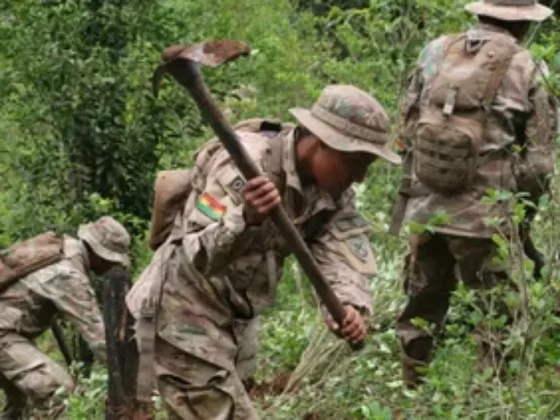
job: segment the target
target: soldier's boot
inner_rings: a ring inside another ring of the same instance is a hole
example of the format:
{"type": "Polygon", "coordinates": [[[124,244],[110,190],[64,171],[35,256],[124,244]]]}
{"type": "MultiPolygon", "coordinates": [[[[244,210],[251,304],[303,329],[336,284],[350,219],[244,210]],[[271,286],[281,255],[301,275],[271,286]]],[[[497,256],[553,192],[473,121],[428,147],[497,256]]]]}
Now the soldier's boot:
{"type": "Polygon", "coordinates": [[[405,345],[401,343],[402,354],[401,357],[401,363],[402,375],[405,386],[409,389],[417,389],[423,382],[425,372],[431,360],[433,344],[433,339],[430,337],[421,337],[410,342],[405,345]]]}

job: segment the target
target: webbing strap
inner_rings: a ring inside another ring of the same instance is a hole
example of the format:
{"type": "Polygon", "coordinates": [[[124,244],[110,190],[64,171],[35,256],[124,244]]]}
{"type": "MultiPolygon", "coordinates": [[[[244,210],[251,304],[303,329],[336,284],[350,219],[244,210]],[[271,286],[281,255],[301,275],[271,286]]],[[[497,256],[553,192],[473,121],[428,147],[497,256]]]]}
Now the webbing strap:
{"type": "Polygon", "coordinates": [[[511,62],[515,54],[518,49],[517,45],[512,42],[507,42],[506,45],[507,51],[502,56],[497,58],[496,61],[497,68],[493,72],[492,76],[487,86],[487,88],[483,98],[484,107],[489,107],[497,93],[504,79],[511,64],[511,62]]]}
{"type": "Polygon", "coordinates": [[[283,168],[284,138],[284,136],[279,132],[269,140],[270,149],[264,164],[264,169],[268,177],[276,186],[282,197],[285,187],[285,178],[283,168]]]}
{"type": "MultiPolygon", "coordinates": [[[[150,289],[149,293],[142,303],[139,317],[136,323],[136,337],[139,353],[139,360],[136,385],[136,397],[138,401],[147,404],[151,403],[151,398],[155,383],[154,365],[157,316],[163,293],[163,287],[167,278],[167,273],[164,271],[150,289]]],[[[170,258],[173,253],[171,251],[170,258]]]]}
{"type": "Polygon", "coordinates": [[[139,349],[139,359],[136,394],[137,400],[143,403],[150,403],[152,394],[154,387],[154,372],[155,346],[156,326],[155,315],[159,301],[159,292],[156,299],[149,297],[144,300],[138,321],[136,325],[136,337],[139,349]]]}

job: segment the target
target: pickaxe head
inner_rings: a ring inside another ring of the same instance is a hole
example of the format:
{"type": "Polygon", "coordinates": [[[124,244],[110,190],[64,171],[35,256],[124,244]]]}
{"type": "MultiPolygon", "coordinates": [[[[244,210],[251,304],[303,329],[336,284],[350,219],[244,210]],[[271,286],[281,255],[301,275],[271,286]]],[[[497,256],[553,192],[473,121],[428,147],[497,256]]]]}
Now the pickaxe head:
{"type": "MultiPolygon", "coordinates": [[[[166,72],[171,71],[173,66],[174,73],[178,71],[177,65],[182,62],[182,65],[197,66],[201,64],[210,67],[217,67],[223,64],[236,59],[241,56],[250,54],[251,49],[246,43],[235,40],[211,40],[190,46],[176,45],[164,49],[162,54],[163,62],[155,71],[153,77],[153,90],[156,97],[159,90],[159,86],[162,78],[166,72]]],[[[177,76],[177,73],[172,75],[177,76]]]]}

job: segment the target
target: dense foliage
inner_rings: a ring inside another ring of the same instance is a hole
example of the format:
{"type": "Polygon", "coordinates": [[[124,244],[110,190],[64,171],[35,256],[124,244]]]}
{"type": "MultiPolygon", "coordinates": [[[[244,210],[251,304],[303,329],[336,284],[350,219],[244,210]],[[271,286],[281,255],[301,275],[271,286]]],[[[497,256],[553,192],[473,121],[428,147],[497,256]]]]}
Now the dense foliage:
{"type": "MultiPolygon", "coordinates": [[[[158,100],[151,93],[151,74],[158,61],[161,49],[174,43],[191,43],[210,38],[230,37],[247,41],[254,48],[250,57],[204,74],[232,121],[255,116],[289,117],[288,108],[309,105],[327,83],[352,83],[377,96],[395,121],[397,100],[422,45],[442,33],[459,31],[475,20],[461,8],[466,0],[347,0],[343,1],[289,0],[19,0],[0,4],[0,95],[0,175],[4,181],[0,193],[0,248],[55,225],[71,233],[81,221],[112,212],[134,233],[134,269],[137,274],[150,257],[145,239],[149,218],[152,182],[158,169],[186,166],[193,149],[211,135],[187,95],[172,83],[165,83],[158,100]]],[[[391,325],[403,302],[400,283],[401,258],[405,250],[405,237],[391,238],[385,234],[391,202],[395,197],[400,171],[378,162],[371,171],[364,186],[358,190],[360,208],[373,225],[372,241],[378,260],[379,275],[373,281],[375,312],[368,346],[362,353],[352,355],[320,327],[316,306],[296,266],[290,266],[279,293],[279,304],[266,315],[262,333],[260,381],[269,382],[283,372],[293,372],[290,392],[275,394],[272,386],[255,396],[265,418],[292,419],[314,413],[320,418],[552,418],[560,416],[560,375],[553,370],[560,360],[557,332],[560,322],[552,313],[560,283],[556,266],[556,243],[560,230],[555,220],[560,216],[553,200],[544,200],[536,228],[536,240],[551,263],[545,282],[535,283],[522,280],[530,296],[526,306],[528,316],[511,327],[508,345],[514,355],[508,378],[503,384],[489,379],[487,373],[474,372],[475,346],[468,333],[481,316],[466,309],[473,293],[462,289],[456,293],[446,332],[429,373],[427,385],[418,392],[404,391],[399,371],[398,346],[391,325]]],[[[68,419],[101,418],[106,371],[100,366],[89,379],[82,380],[76,393],[66,401],[68,419]]],[[[548,61],[551,73],[546,83],[558,93],[560,65],[558,19],[537,28],[531,48],[535,55],[548,61]]],[[[512,263],[520,279],[529,267],[523,263],[512,263]]],[[[49,336],[41,344],[58,358],[49,336]]]]}

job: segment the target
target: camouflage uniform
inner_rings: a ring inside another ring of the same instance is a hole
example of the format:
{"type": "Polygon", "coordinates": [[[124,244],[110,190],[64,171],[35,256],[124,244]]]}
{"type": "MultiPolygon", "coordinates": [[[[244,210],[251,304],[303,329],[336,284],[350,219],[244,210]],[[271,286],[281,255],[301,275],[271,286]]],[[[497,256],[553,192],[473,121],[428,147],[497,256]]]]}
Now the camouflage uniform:
{"type": "MultiPolygon", "coordinates": [[[[440,328],[448,310],[450,296],[460,278],[468,287],[487,289],[499,283],[509,282],[504,264],[495,262],[496,246],[491,237],[499,228],[486,223],[488,217],[506,217],[509,203],[483,202],[488,190],[526,191],[534,201],[546,191],[548,179],[553,172],[555,159],[556,115],[553,98],[537,83],[538,71],[528,51],[521,49],[514,56],[490,108],[484,129],[484,149],[501,152],[496,158],[477,169],[475,185],[463,193],[447,196],[431,191],[409,199],[406,212],[406,220],[425,225],[440,211],[444,211],[450,219],[433,227],[435,233],[413,234],[410,240],[410,253],[405,257],[404,288],[410,300],[397,322],[397,331],[404,351],[403,364],[405,379],[410,385],[415,385],[418,380],[414,367],[424,365],[430,360],[433,346],[433,335],[411,322],[414,318],[421,318],[440,328]],[[511,147],[516,144],[526,146],[523,154],[514,154],[511,147]]],[[[424,88],[434,76],[443,62],[444,46],[449,37],[443,36],[428,44],[422,52],[401,105],[401,121],[405,122],[400,128],[400,136],[406,149],[411,149],[414,139],[414,129],[418,116],[424,88]]],[[[475,51],[492,38],[504,35],[515,39],[501,28],[480,23],[466,32],[465,49],[475,51]]],[[[425,187],[412,172],[412,189],[421,190],[425,187]]],[[[484,5],[495,2],[490,1],[469,5],[482,13],[487,10],[484,5]]],[[[494,338],[481,330],[481,342],[489,344],[494,338]]],[[[509,236],[508,226],[502,225],[499,229],[502,234],[509,236]]],[[[500,10],[509,6],[498,6],[500,10]]]]}
{"type": "MultiPolygon", "coordinates": [[[[193,192],[188,198],[183,217],[167,242],[157,250],[151,263],[134,287],[139,288],[153,276],[163,279],[163,289],[157,317],[157,336],[155,344],[155,372],[160,392],[171,418],[194,419],[256,419],[257,415],[236,371],[243,360],[248,360],[240,345],[256,338],[255,317],[275,301],[277,283],[282,276],[283,261],[291,253],[269,219],[258,226],[246,226],[243,215],[243,204],[240,194],[245,182],[226,151],[214,142],[198,153],[194,165],[193,192]],[[245,335],[246,322],[253,332],[245,335]]],[[[352,305],[367,314],[371,311],[369,280],[375,273],[374,257],[367,236],[369,225],[356,211],[352,189],[335,198],[312,185],[303,185],[296,170],[295,153],[297,129],[284,126],[283,131],[252,133],[237,131],[239,138],[257,165],[274,180],[283,195],[283,205],[310,248],[325,277],[342,303],[352,305]],[[281,150],[281,165],[277,168],[269,168],[273,150],[281,150]]],[[[375,153],[396,163],[400,158],[385,147],[389,125],[387,117],[378,102],[352,86],[331,86],[326,89],[311,111],[298,109],[291,111],[302,124],[326,143],[337,149],[375,153]]]]}
{"type": "Polygon", "coordinates": [[[37,349],[33,341],[50,327],[53,318],[57,313],[75,326],[88,343],[95,355],[102,361],[106,360],[103,322],[87,272],[89,265],[86,242],[94,252],[107,260],[128,265],[127,253],[130,239],[125,229],[110,217],[104,217],[96,222],[80,227],[79,240],[64,235],[64,256],[61,261],[33,272],[6,289],[0,295],[0,362],[1,384],[8,397],[8,405],[15,405],[14,410],[20,410],[26,396],[39,403],[47,399],[61,386],[70,391],[74,385],[72,379],[66,370],[37,349]]]}

